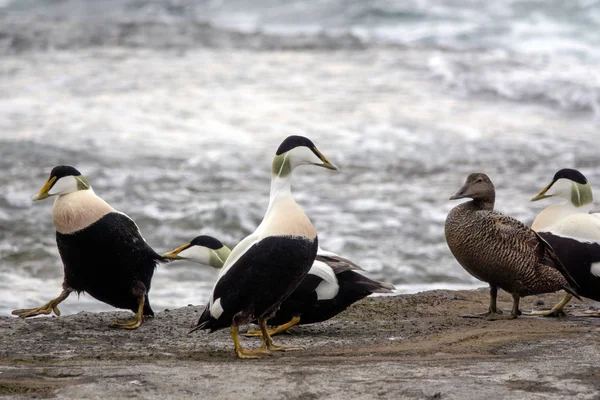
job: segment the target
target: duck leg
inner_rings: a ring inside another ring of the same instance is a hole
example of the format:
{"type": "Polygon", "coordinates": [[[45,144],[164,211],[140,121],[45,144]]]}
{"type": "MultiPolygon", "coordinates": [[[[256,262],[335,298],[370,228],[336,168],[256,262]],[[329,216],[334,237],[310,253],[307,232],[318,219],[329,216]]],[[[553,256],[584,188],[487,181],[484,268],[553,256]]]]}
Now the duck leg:
{"type": "MultiPolygon", "coordinates": [[[[278,326],[272,329],[268,330],[270,336],[272,336],[285,332],[292,327],[296,325],[300,322],[300,316],[295,316],[288,322],[284,324],[278,326]]],[[[262,330],[248,330],[245,334],[246,337],[253,337],[262,336],[262,330]]]]}
{"type": "Polygon", "coordinates": [[[264,347],[259,348],[255,349],[244,349],[241,345],[239,341],[239,329],[237,325],[232,325],[231,327],[234,344],[235,351],[238,357],[242,359],[253,359],[260,358],[261,355],[272,355],[270,351],[264,347]]]}
{"type": "Polygon", "coordinates": [[[271,351],[287,351],[298,350],[302,350],[305,348],[298,346],[279,346],[274,344],[272,339],[267,328],[267,322],[266,318],[259,318],[258,321],[263,337],[263,347],[271,351]]]}
{"type": "Polygon", "coordinates": [[[563,299],[550,310],[538,311],[533,311],[529,313],[525,313],[525,315],[533,315],[549,317],[558,317],[566,315],[563,310],[564,308],[570,301],[574,297],[567,292],[563,299]]]}
{"type": "Polygon", "coordinates": [[[20,317],[21,318],[26,318],[35,316],[43,314],[46,315],[51,314],[53,311],[56,316],[60,316],[61,314],[57,306],[69,296],[72,291],[68,289],[64,289],[59,296],[40,307],[31,309],[19,309],[12,311],[12,314],[20,317]]]}
{"type": "Polygon", "coordinates": [[[512,294],[513,300],[513,305],[510,314],[491,314],[485,319],[491,321],[500,320],[508,320],[515,319],[522,313],[519,309],[520,297],[518,294],[512,294]]]}
{"type": "Polygon", "coordinates": [[[490,302],[488,310],[486,313],[478,314],[464,314],[460,317],[467,318],[487,318],[492,317],[503,314],[502,310],[497,308],[497,295],[498,287],[490,284],[490,302]]]}
{"type": "Polygon", "coordinates": [[[130,329],[137,329],[143,323],[144,319],[143,313],[145,301],[145,296],[141,296],[139,299],[138,310],[133,319],[127,320],[118,320],[111,322],[109,326],[113,328],[130,329]]]}

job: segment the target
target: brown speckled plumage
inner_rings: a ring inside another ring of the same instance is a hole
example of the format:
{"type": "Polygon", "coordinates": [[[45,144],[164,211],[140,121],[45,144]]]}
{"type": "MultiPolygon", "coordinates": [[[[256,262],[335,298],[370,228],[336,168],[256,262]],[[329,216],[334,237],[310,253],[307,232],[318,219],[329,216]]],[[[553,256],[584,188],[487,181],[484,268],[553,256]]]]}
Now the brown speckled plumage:
{"type": "Polygon", "coordinates": [[[479,279],[519,297],[558,291],[562,289],[574,293],[573,289],[576,285],[548,243],[520,221],[493,210],[495,198],[494,186],[485,174],[470,174],[464,187],[451,199],[469,197],[474,200],[459,205],[452,209],[446,218],[445,233],[448,246],[459,263],[472,275],[479,279]]]}

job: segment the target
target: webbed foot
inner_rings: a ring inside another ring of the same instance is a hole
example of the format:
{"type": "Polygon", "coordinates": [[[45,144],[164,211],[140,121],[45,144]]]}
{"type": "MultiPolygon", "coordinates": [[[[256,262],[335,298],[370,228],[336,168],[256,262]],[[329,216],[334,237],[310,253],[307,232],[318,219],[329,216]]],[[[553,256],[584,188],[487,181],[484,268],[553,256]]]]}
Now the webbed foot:
{"type": "Polygon", "coordinates": [[[128,320],[117,320],[110,323],[109,327],[113,328],[128,329],[136,329],[140,326],[141,326],[145,318],[137,316],[132,319],[128,320]]]}
{"type": "Polygon", "coordinates": [[[143,310],[145,302],[145,298],[144,296],[140,298],[138,305],[138,311],[133,319],[125,320],[117,320],[110,323],[109,327],[113,328],[126,329],[133,330],[131,329],[136,329],[141,326],[144,321],[143,310]]]}
{"type": "Polygon", "coordinates": [[[493,311],[490,310],[484,313],[478,314],[464,314],[460,315],[460,317],[465,318],[470,318],[487,319],[494,316],[502,315],[504,314],[502,310],[498,309],[497,309],[493,311]]]}
{"type": "MultiPolygon", "coordinates": [[[[272,329],[268,329],[269,336],[273,336],[282,333],[287,332],[290,328],[294,326],[300,322],[300,317],[295,315],[291,320],[284,324],[278,326],[272,329]]],[[[262,336],[262,330],[248,330],[245,334],[246,337],[255,337],[262,336]]]]}
{"type": "Polygon", "coordinates": [[[12,311],[12,315],[15,315],[21,318],[26,318],[35,316],[40,315],[47,315],[53,312],[57,316],[61,315],[60,311],[57,306],[63,301],[70,295],[70,290],[63,290],[60,295],[56,298],[50,301],[43,306],[31,309],[19,309],[12,311]]]}

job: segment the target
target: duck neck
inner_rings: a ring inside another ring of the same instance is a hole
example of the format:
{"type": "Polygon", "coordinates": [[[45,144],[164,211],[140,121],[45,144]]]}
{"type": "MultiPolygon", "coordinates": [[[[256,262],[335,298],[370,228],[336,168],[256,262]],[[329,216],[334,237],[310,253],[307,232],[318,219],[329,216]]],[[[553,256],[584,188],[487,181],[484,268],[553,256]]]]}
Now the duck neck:
{"type": "Polygon", "coordinates": [[[293,169],[287,153],[278,155],[274,158],[272,166],[272,174],[270,194],[270,201],[269,208],[271,208],[274,203],[285,198],[291,198],[291,178],[293,169]]]}
{"type": "Polygon", "coordinates": [[[292,197],[291,190],[291,173],[285,176],[277,175],[272,175],[271,184],[269,209],[275,203],[281,200],[292,197]]]}
{"type": "Polygon", "coordinates": [[[228,247],[224,246],[222,248],[212,251],[210,258],[208,262],[208,265],[216,269],[221,269],[225,263],[225,262],[231,253],[231,251],[228,247]]]}
{"type": "Polygon", "coordinates": [[[495,199],[495,195],[492,195],[487,197],[474,199],[470,202],[476,209],[481,210],[486,210],[491,211],[494,209],[495,199]]]}
{"type": "Polygon", "coordinates": [[[557,206],[566,213],[570,214],[579,213],[587,214],[591,211],[592,205],[591,201],[590,203],[576,205],[570,202],[566,202],[557,206]]]}

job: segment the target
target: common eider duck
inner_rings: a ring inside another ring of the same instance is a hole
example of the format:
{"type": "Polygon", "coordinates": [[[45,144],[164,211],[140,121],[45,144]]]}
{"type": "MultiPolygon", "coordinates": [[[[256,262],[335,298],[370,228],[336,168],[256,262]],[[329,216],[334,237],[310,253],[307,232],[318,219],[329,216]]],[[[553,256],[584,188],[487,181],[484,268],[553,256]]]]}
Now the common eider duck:
{"type": "Polygon", "coordinates": [[[33,197],[33,201],[42,200],[52,196],[56,196],[52,211],[56,232],[57,245],[64,267],[64,277],[62,294],[39,308],[14,310],[12,314],[24,318],[53,313],[60,317],[60,312],[57,306],[74,291],[78,293],[86,292],[96,299],[117,308],[132,310],[137,315],[131,320],[120,320],[110,323],[111,328],[137,329],[146,317],[153,317],[154,313],[150,305],[148,294],[153,274],[158,262],[164,260],[145,241],[134,221],[126,215],[116,210],[95,194],[88,180],[76,169],[70,166],[60,165],[51,170],[50,176],[39,192],[33,197]]]}
{"type": "Polygon", "coordinates": [[[495,196],[494,186],[488,176],[482,173],[473,173],[468,176],[464,185],[450,200],[469,198],[473,200],[461,204],[453,208],[448,215],[445,224],[445,237],[450,250],[459,263],[474,277],[490,284],[490,305],[487,313],[480,315],[466,315],[466,317],[484,317],[490,320],[501,319],[514,319],[520,314],[519,303],[521,297],[564,290],[576,296],[574,288],[578,286],[565,269],[550,245],[531,229],[517,220],[494,210],[495,196]],[[513,305],[510,315],[503,314],[495,305],[498,287],[511,294],[513,298],[513,305]]]}
{"type": "MultiPolygon", "coordinates": [[[[538,201],[543,199],[555,197],[565,199],[563,203],[549,206],[538,214],[531,227],[552,246],[562,263],[579,286],[577,294],[600,302],[600,214],[589,214],[593,200],[592,188],[585,176],[579,171],[572,169],[561,169],[554,176],[551,182],[545,187],[530,201],[538,201]]],[[[567,293],[561,302],[548,311],[535,311],[531,314],[549,316],[558,316],[562,314],[564,308],[572,298],[571,294],[567,293]]]]}
{"type": "MultiPolygon", "coordinates": [[[[278,325],[268,332],[272,336],[285,331],[295,325],[310,324],[328,320],[346,309],[352,304],[373,293],[391,293],[394,287],[388,284],[369,279],[357,271],[364,271],[358,265],[334,253],[323,250],[319,248],[313,265],[296,289],[292,293],[281,305],[275,316],[268,320],[267,324],[271,326],[278,325]]],[[[218,240],[209,236],[198,236],[188,243],[162,255],[165,259],[178,260],[183,259],[199,263],[220,269],[229,255],[230,250],[218,240]]],[[[261,331],[248,331],[245,336],[261,336],[261,331]]]]}
{"type": "Polygon", "coordinates": [[[299,350],[301,347],[283,347],[274,344],[267,328],[267,320],[275,314],[281,304],[294,290],[308,272],[316,256],[318,245],[317,233],[312,223],[292,196],[290,184],[293,170],[300,165],[315,165],[337,171],[336,166],[328,161],[309,139],[301,136],[290,136],[281,143],[272,162],[272,174],[269,206],[262,221],[255,231],[235,246],[220,272],[211,294],[208,304],[194,329],[208,329],[212,332],[230,326],[236,354],[240,358],[256,358],[262,355],[269,355],[273,351],[299,350]],[[262,348],[249,350],[242,347],[239,340],[239,326],[250,322],[257,320],[263,336],[262,348]]]}

